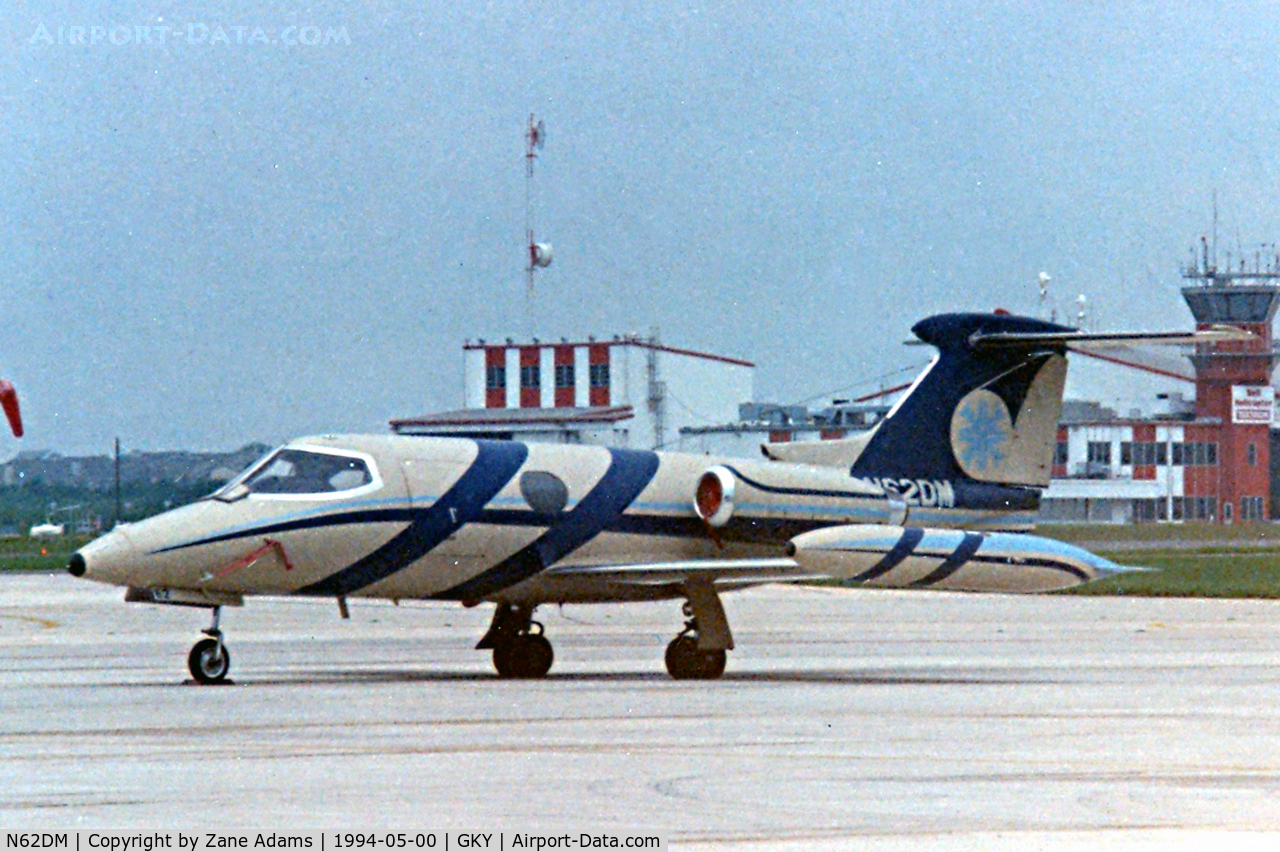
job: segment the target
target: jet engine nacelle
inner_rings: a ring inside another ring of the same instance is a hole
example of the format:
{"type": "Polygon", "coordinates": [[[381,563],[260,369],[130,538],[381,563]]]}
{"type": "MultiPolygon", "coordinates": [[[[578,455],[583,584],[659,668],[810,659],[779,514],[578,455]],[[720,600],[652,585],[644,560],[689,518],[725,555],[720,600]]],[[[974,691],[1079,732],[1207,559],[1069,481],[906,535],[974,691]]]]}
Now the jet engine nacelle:
{"type": "Polygon", "coordinates": [[[788,554],[806,570],[877,587],[900,588],[931,588],[962,591],[997,592],[1045,592],[1070,587],[1129,569],[1077,547],[1042,537],[1019,533],[983,533],[915,527],[846,525],[817,529],[792,538],[787,547],[788,554]]]}
{"type": "Polygon", "coordinates": [[[693,510],[712,527],[721,528],[732,519],[738,506],[749,506],[753,517],[875,524],[904,524],[907,517],[907,507],[900,495],[888,492],[837,469],[795,464],[763,463],[744,461],[710,466],[698,479],[693,498],[693,510]]]}

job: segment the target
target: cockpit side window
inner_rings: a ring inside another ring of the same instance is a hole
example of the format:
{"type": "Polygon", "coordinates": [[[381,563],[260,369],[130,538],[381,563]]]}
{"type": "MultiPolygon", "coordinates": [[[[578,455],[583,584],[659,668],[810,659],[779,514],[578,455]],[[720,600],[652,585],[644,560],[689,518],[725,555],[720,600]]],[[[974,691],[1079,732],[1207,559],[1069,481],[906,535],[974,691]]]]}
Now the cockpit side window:
{"type": "Polygon", "coordinates": [[[242,481],[247,493],[266,494],[321,494],[352,490],[371,483],[374,479],[365,461],[359,458],[287,448],[279,451],[242,481]]]}

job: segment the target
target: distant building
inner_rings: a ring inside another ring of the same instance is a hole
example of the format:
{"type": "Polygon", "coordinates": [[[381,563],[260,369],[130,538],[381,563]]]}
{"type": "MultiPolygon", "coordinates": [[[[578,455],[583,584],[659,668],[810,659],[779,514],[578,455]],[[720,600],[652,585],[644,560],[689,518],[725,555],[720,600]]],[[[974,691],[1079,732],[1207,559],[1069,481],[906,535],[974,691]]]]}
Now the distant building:
{"type": "Polygon", "coordinates": [[[687,451],[758,457],[760,444],[795,441],[839,439],[869,429],[885,418],[891,405],[861,401],[836,400],[829,406],[814,412],[803,405],[787,405],[765,402],[753,402],[740,405],[737,421],[707,426],[687,426],[680,429],[679,448],[687,451]]]}
{"type": "Polygon", "coordinates": [[[730,421],[753,394],[755,364],[744,360],[663,345],[655,339],[626,335],[607,341],[503,343],[468,342],[463,346],[464,405],[462,409],[393,420],[390,427],[398,434],[473,437],[644,448],[669,447],[679,442],[682,427],[730,421]]]}

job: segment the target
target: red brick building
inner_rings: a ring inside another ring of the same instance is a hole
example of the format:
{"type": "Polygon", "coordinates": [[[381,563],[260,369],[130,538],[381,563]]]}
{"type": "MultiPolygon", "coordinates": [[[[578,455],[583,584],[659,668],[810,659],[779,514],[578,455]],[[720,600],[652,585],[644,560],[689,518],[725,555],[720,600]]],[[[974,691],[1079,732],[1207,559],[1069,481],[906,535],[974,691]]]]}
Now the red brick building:
{"type": "Polygon", "coordinates": [[[1277,358],[1271,327],[1280,299],[1280,261],[1269,270],[1220,270],[1206,259],[1203,265],[1185,269],[1183,295],[1199,330],[1225,324],[1246,329],[1256,336],[1248,341],[1199,345],[1191,356],[1196,384],[1195,408],[1148,420],[1071,416],[1070,406],[1059,431],[1053,481],[1041,512],[1044,519],[1112,522],[1201,520],[1225,523],[1271,520],[1270,439],[1275,397],[1271,381],[1277,358]]]}

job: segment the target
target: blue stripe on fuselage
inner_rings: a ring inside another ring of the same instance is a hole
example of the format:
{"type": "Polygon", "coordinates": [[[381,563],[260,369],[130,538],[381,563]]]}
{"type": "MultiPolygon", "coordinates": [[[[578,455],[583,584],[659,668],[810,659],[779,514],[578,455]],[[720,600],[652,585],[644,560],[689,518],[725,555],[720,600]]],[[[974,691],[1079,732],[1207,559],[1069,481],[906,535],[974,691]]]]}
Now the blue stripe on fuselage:
{"type": "Polygon", "coordinates": [[[296,590],[297,595],[346,595],[386,578],[421,558],[464,525],[475,520],[489,501],[511,480],[527,458],[529,448],[523,443],[500,441],[477,440],[478,451],[476,459],[463,475],[433,504],[415,515],[408,527],[379,548],[329,577],[296,590]]]}
{"type": "Polygon", "coordinates": [[[343,504],[338,511],[331,507],[276,519],[265,523],[257,522],[232,528],[196,539],[150,551],[154,555],[219,542],[299,530],[371,523],[391,523],[412,521],[421,511],[407,506],[405,497],[373,501],[361,501],[343,504]]]}
{"type": "Polygon", "coordinates": [[[588,542],[615,522],[652,480],[659,466],[659,457],[652,451],[610,449],[611,463],[601,479],[571,510],[554,519],[545,533],[525,547],[482,573],[434,596],[441,599],[460,600],[479,600],[533,576],[588,542]]]}

